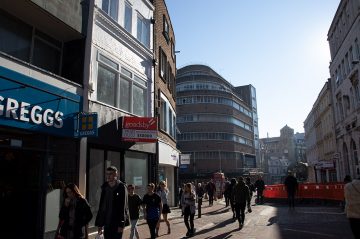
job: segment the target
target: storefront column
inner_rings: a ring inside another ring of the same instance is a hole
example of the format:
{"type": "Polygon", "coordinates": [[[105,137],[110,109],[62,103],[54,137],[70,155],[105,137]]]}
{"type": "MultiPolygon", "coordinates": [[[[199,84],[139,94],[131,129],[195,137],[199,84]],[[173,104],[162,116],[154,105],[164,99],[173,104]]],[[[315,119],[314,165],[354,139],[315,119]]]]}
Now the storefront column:
{"type": "Polygon", "coordinates": [[[87,174],[86,175],[87,169],[87,139],[86,137],[80,139],[80,146],[79,165],[79,188],[82,194],[85,195],[86,195],[87,190],[86,186],[86,182],[87,174]]]}

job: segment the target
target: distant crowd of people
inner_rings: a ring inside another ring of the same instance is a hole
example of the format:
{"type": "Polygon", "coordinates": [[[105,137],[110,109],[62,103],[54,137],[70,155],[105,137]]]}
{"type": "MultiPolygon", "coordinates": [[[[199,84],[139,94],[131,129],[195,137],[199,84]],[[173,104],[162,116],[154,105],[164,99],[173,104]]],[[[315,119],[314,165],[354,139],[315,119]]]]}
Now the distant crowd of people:
{"type": "MultiPolygon", "coordinates": [[[[152,239],[158,237],[161,219],[165,222],[167,229],[167,234],[171,234],[171,228],[168,216],[171,211],[168,202],[169,191],[165,181],[161,181],[158,186],[152,183],[147,184],[147,193],[141,198],[135,191],[135,184],[126,185],[118,179],[118,171],[116,167],[111,166],[106,169],[106,181],[101,187],[101,195],[95,222],[98,232],[97,238],[114,239],[121,239],[125,226],[130,226],[130,239],[140,238],[137,226],[140,216],[141,208],[152,239]]],[[[203,198],[208,198],[210,208],[219,195],[223,195],[225,200],[225,207],[231,207],[233,220],[238,220],[240,230],[244,227],[246,212],[252,213],[251,199],[256,191],[255,204],[263,204],[265,184],[260,175],[253,184],[249,177],[245,178],[241,177],[226,179],[221,192],[216,192],[216,186],[213,180],[203,183],[190,183],[183,184],[179,191],[179,203],[187,232],[185,236],[190,237],[195,234],[194,218],[196,213],[200,219],[203,198]]],[[[90,206],[75,184],[71,183],[65,186],[63,193],[64,200],[59,213],[59,222],[55,239],[73,239],[88,238],[88,224],[93,216],[90,206]]],[[[343,180],[346,184],[344,189],[345,209],[355,238],[360,238],[360,180],[353,180],[348,176],[343,180]]],[[[298,189],[298,181],[290,172],[284,182],[288,197],[289,210],[293,210],[295,206],[295,196],[298,189]]]]}

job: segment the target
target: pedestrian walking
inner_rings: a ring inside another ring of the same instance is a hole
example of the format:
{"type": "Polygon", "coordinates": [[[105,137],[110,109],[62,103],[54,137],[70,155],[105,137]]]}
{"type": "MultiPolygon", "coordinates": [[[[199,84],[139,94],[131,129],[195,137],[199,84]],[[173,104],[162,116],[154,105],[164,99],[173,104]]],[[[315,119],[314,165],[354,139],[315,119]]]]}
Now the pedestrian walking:
{"type": "Polygon", "coordinates": [[[204,192],[204,188],[203,188],[201,183],[198,183],[196,190],[196,193],[198,205],[198,218],[201,218],[201,209],[203,196],[205,191],[204,192]]]}
{"type": "MultiPolygon", "coordinates": [[[[167,234],[170,234],[171,232],[170,224],[168,218],[168,213],[171,213],[170,208],[168,205],[168,197],[169,191],[168,189],[165,181],[161,181],[159,184],[159,189],[157,192],[157,193],[160,197],[162,202],[162,210],[161,212],[163,219],[165,222],[167,226],[168,230],[167,229],[167,234]]],[[[161,220],[159,220],[159,221],[156,228],[156,235],[158,236],[160,225],[161,220]]]]}
{"type": "Polygon", "coordinates": [[[251,181],[250,177],[246,177],[246,181],[245,182],[249,189],[250,195],[250,200],[252,199],[253,195],[253,194],[255,191],[255,187],[253,183],[251,183],[251,181]]]}
{"type": "Polygon", "coordinates": [[[245,183],[243,177],[239,177],[238,181],[234,188],[232,196],[235,204],[236,217],[239,223],[239,229],[242,229],[245,219],[245,211],[247,205],[247,207],[249,212],[251,211],[250,200],[250,195],[248,187],[245,183]]]}
{"type": "Polygon", "coordinates": [[[209,206],[212,206],[213,204],[215,194],[216,190],[216,187],[213,181],[214,180],[210,180],[207,184],[206,187],[207,195],[208,193],[209,206]]]}
{"type": "Polygon", "coordinates": [[[258,176],[258,179],[256,180],[254,185],[256,189],[257,193],[257,204],[263,204],[263,192],[265,188],[265,184],[261,176],[258,176]]]}
{"type": "Polygon", "coordinates": [[[137,239],[141,238],[139,236],[137,225],[139,219],[140,209],[142,205],[142,201],[139,195],[135,193],[135,185],[131,184],[127,186],[128,192],[128,203],[129,207],[130,227],[131,225],[130,234],[130,239],[134,239],[134,235],[137,239]]]}
{"type": "Polygon", "coordinates": [[[160,219],[160,215],[162,210],[162,204],[160,196],[154,192],[155,186],[153,183],[151,183],[147,185],[147,192],[144,196],[143,199],[144,213],[144,217],[146,220],[150,231],[151,239],[155,239],[156,237],[156,227],[160,219]]]}
{"type": "Polygon", "coordinates": [[[230,181],[230,202],[231,208],[233,215],[232,219],[236,219],[235,203],[234,200],[233,196],[233,192],[234,188],[237,183],[237,182],[236,178],[232,178],[230,181]]]}
{"type": "Polygon", "coordinates": [[[284,184],[286,188],[287,192],[288,199],[289,209],[294,209],[295,205],[295,195],[298,189],[298,183],[296,178],[295,178],[291,172],[289,172],[287,177],[285,179],[284,184]]]}
{"type": "Polygon", "coordinates": [[[56,234],[57,234],[57,238],[69,239],[73,239],[88,238],[88,224],[93,216],[89,205],[87,201],[81,193],[76,185],[72,183],[70,183],[65,186],[63,194],[64,200],[61,207],[59,215],[59,222],[56,234]]]}
{"type": "Polygon", "coordinates": [[[115,166],[111,166],[106,169],[106,181],[101,187],[101,193],[99,207],[97,215],[95,222],[95,226],[98,226],[98,235],[104,234],[104,239],[121,239],[125,225],[127,211],[128,209],[128,192],[125,184],[118,179],[118,171],[115,166]]]}
{"type": "Polygon", "coordinates": [[[195,231],[194,228],[194,218],[196,209],[195,200],[195,194],[192,190],[192,186],[190,182],[185,185],[185,189],[181,199],[182,207],[183,205],[182,209],[184,216],[184,222],[186,226],[187,230],[186,236],[193,236],[195,231]]]}
{"type": "Polygon", "coordinates": [[[360,239],[360,178],[358,179],[354,179],[353,181],[346,184],[344,189],[346,202],[345,207],[346,214],[350,224],[351,229],[355,239],[360,239]]]}
{"type": "Polygon", "coordinates": [[[230,204],[231,190],[230,186],[230,182],[227,178],[224,183],[224,191],[225,205],[227,208],[230,204]]]}

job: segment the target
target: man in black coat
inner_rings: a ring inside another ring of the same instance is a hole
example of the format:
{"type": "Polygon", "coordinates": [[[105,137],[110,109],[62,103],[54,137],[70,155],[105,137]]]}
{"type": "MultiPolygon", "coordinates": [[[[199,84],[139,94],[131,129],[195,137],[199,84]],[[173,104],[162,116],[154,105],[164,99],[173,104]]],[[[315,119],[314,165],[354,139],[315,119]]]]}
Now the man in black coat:
{"type": "Polygon", "coordinates": [[[265,189],[265,184],[261,176],[259,176],[257,180],[256,180],[254,185],[257,191],[257,204],[263,204],[263,192],[265,189]]]}
{"type": "Polygon", "coordinates": [[[288,197],[289,209],[294,209],[295,205],[295,194],[298,189],[298,184],[297,179],[293,176],[291,172],[289,172],[287,178],[286,176],[284,184],[285,186],[287,191],[288,197]]]}
{"type": "Polygon", "coordinates": [[[102,235],[102,231],[104,228],[104,235],[105,239],[121,239],[125,225],[126,214],[128,206],[128,193],[125,184],[119,180],[117,180],[118,172],[116,167],[111,166],[106,169],[106,177],[107,181],[101,187],[102,190],[100,200],[98,212],[96,219],[95,224],[98,228],[98,233],[102,235]]]}

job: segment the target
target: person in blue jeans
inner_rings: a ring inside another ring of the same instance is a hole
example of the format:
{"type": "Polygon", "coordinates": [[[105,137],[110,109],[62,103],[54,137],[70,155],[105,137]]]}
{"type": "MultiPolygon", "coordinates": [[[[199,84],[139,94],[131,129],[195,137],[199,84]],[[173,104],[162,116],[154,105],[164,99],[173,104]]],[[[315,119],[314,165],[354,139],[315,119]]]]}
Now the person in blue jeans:
{"type": "Polygon", "coordinates": [[[151,183],[147,185],[147,194],[144,195],[143,200],[144,213],[144,217],[146,220],[150,231],[151,237],[151,239],[155,239],[156,237],[156,227],[160,219],[160,214],[162,210],[162,202],[160,196],[154,192],[155,186],[153,183],[151,183]]]}
{"type": "Polygon", "coordinates": [[[137,225],[139,218],[139,214],[140,208],[142,204],[142,200],[141,200],[140,196],[135,193],[135,185],[131,184],[127,186],[128,192],[128,196],[129,212],[131,229],[130,234],[130,239],[133,239],[135,235],[136,237],[136,239],[140,239],[137,227],[137,225]]]}

